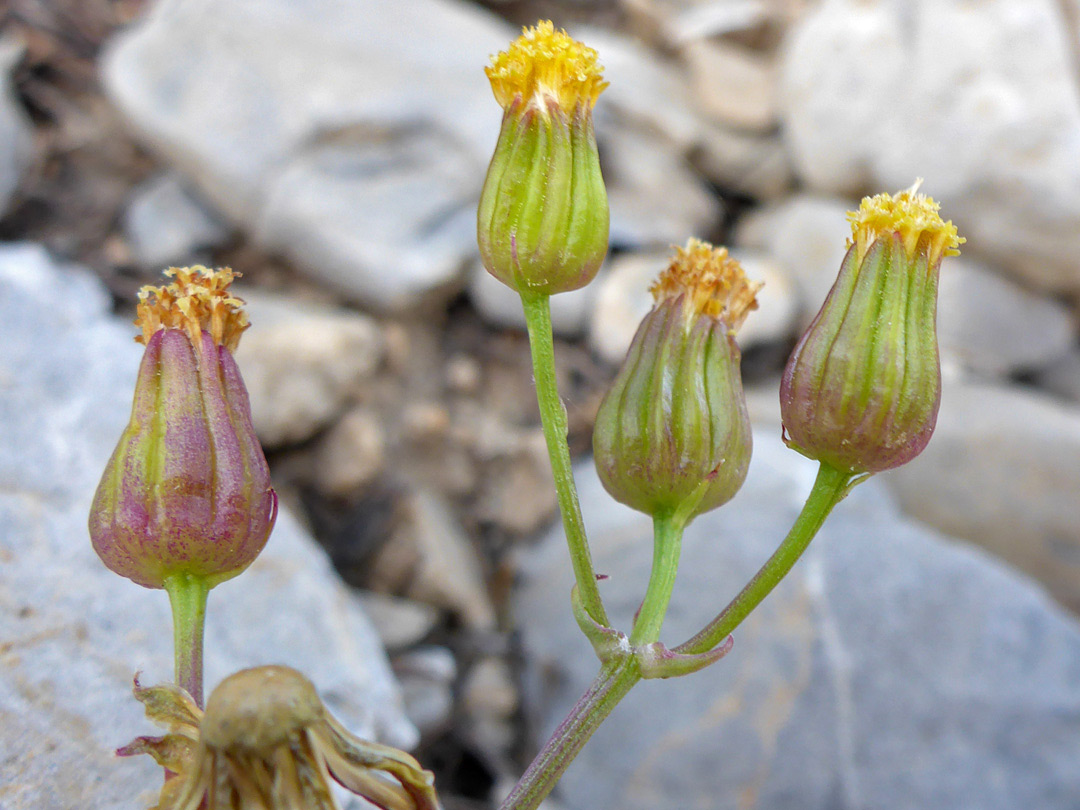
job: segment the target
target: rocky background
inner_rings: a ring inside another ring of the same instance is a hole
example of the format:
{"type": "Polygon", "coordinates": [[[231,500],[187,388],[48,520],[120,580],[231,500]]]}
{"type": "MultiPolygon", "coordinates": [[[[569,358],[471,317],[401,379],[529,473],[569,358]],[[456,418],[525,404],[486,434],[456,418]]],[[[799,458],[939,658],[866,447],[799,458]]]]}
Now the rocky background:
{"type": "Polygon", "coordinates": [[[782,536],[809,485],[807,464],[779,444],[778,371],[840,267],[849,211],[863,194],[908,187],[918,175],[969,242],[943,269],[939,310],[945,387],[937,434],[921,458],[862,487],[838,511],[798,570],[737,635],[735,652],[715,668],[681,682],[644,684],[597,735],[551,805],[572,810],[619,808],[1074,808],[1080,805],[1080,149],[1080,2],[1076,0],[514,0],[230,0],[8,0],[0,13],[0,808],[130,807],[135,772],[152,788],[152,769],[109,760],[109,748],[146,729],[124,691],[134,668],[168,677],[165,599],[112,577],[91,554],[82,521],[97,477],[125,419],[138,351],[128,339],[135,292],[170,264],[227,264],[241,272],[253,322],[238,355],[287,516],[258,566],[211,601],[210,676],[266,660],[299,661],[354,729],[409,747],[434,771],[448,810],[490,809],[592,676],[596,664],[568,617],[566,568],[517,299],[481,271],[475,249],[475,205],[501,117],[481,68],[525,24],[547,16],[598,50],[611,84],[596,108],[597,134],[612,206],[612,257],[593,286],[553,299],[559,371],[588,522],[613,612],[628,623],[648,570],[648,526],[603,495],[587,457],[593,413],[649,301],[646,289],[670,249],[692,235],[728,244],[766,289],[740,336],[757,445],[750,478],[736,503],[693,524],[666,636],[689,635],[722,605],[782,536]]]}

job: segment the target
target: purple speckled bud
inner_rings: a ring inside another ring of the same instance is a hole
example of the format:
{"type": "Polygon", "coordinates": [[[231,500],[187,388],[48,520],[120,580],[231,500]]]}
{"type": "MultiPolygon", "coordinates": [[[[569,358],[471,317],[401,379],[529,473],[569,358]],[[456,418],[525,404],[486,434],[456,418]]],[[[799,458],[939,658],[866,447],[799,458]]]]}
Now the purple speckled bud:
{"type": "Polygon", "coordinates": [[[188,574],[204,578],[212,586],[239,574],[255,559],[266,543],[276,517],[277,499],[270,483],[269,470],[252,425],[248,395],[229,348],[216,342],[209,332],[199,331],[197,342],[182,328],[160,328],[146,340],[146,349],[138,375],[131,418],[105,470],[92,505],[88,527],[95,550],[109,569],[146,587],[161,588],[169,575],[188,574]]]}

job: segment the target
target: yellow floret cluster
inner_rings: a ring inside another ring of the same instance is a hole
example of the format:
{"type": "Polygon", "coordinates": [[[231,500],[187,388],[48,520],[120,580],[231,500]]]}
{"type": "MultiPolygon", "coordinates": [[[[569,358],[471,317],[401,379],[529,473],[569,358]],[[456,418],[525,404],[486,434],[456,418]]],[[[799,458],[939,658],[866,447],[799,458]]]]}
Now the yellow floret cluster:
{"type": "Polygon", "coordinates": [[[228,288],[237,276],[230,268],[210,269],[200,266],[180,268],[170,268],[164,272],[174,281],[161,287],[145,286],[140,290],[135,324],[142,328],[142,334],[135,339],[145,345],[158,330],[165,328],[183,329],[187,331],[194,345],[199,346],[201,332],[206,330],[217,344],[235,352],[242,332],[249,326],[242,300],[231,295],[228,288]]]}
{"type": "Polygon", "coordinates": [[[756,294],[764,284],[749,280],[739,262],[729,255],[727,250],[696,239],[690,239],[684,248],[675,248],[676,254],[667,268],[649,289],[657,303],[687,294],[687,303],[693,312],[710,316],[723,322],[733,334],[742,324],[750,311],[757,309],[756,294]]]}
{"type": "Polygon", "coordinates": [[[900,235],[909,257],[913,257],[920,244],[924,244],[929,256],[930,266],[934,265],[944,256],[959,255],[959,245],[965,242],[951,221],[944,221],[938,212],[940,207],[932,198],[918,192],[921,178],[911,188],[892,195],[885,193],[863,199],[859,209],[847,215],[852,228],[852,236],[847,246],[856,245],[860,261],[878,237],[895,233],[900,235]]]}
{"type": "Polygon", "coordinates": [[[569,115],[580,104],[586,104],[590,110],[607,84],[603,79],[602,70],[595,50],[573,39],[564,30],[556,30],[551,21],[540,21],[536,26],[524,28],[521,36],[505,51],[491,57],[491,64],[485,69],[498,103],[507,109],[519,95],[527,103],[534,98],[542,110],[544,98],[554,98],[562,110],[569,115]]]}

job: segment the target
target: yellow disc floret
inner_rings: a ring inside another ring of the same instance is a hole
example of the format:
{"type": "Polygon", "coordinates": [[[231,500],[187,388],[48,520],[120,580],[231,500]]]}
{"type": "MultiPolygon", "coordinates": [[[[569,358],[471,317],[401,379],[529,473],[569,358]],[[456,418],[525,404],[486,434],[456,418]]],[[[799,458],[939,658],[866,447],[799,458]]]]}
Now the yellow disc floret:
{"type": "Polygon", "coordinates": [[[898,234],[902,240],[909,257],[914,257],[921,244],[928,253],[930,266],[934,265],[944,256],[959,255],[959,245],[965,242],[951,221],[944,221],[938,212],[940,207],[932,198],[917,192],[923,180],[919,179],[911,188],[892,195],[885,193],[863,199],[858,211],[850,212],[848,218],[852,228],[852,237],[848,243],[848,248],[855,244],[860,262],[877,238],[884,235],[898,234]]]}
{"type": "Polygon", "coordinates": [[[486,72],[497,100],[506,109],[519,97],[527,103],[534,100],[541,110],[547,109],[544,100],[554,98],[565,113],[570,114],[580,104],[585,104],[590,110],[606,86],[596,51],[573,39],[563,30],[556,30],[551,21],[541,21],[534,27],[525,27],[520,37],[505,51],[493,56],[486,72]]]}
{"type": "Polygon", "coordinates": [[[242,300],[231,295],[228,288],[237,275],[229,268],[211,269],[201,266],[170,268],[164,272],[174,281],[161,287],[146,286],[140,291],[135,324],[142,328],[142,334],[135,339],[145,345],[158,330],[165,328],[185,329],[195,346],[200,344],[200,334],[203,330],[210,334],[215,343],[235,351],[242,333],[249,325],[242,300]]]}
{"type": "Polygon", "coordinates": [[[690,239],[684,248],[675,248],[677,254],[650,289],[657,303],[686,294],[686,304],[695,314],[704,314],[720,320],[734,333],[741,326],[749,312],[759,307],[755,296],[764,284],[749,281],[739,262],[729,255],[727,250],[696,239],[690,239]]]}

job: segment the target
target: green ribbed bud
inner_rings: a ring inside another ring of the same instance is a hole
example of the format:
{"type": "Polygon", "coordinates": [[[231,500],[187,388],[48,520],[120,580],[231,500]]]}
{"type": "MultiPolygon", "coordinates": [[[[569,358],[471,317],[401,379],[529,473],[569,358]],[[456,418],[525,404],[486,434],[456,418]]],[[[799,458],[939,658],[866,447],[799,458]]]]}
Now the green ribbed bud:
{"type": "Polygon", "coordinates": [[[484,266],[495,277],[520,293],[551,294],[582,288],[594,278],[607,252],[609,224],[608,206],[592,124],[592,108],[605,85],[595,50],[578,43],[546,21],[526,31],[508,50],[495,56],[487,70],[495,96],[505,109],[499,140],[484,183],[478,213],[478,242],[484,266]]]}
{"type": "Polygon", "coordinates": [[[848,473],[873,473],[900,466],[918,455],[927,444],[935,427],[940,399],[941,380],[936,329],[936,311],[939,269],[943,256],[956,254],[962,241],[952,223],[943,221],[933,200],[917,192],[918,183],[911,190],[864,199],[859,210],[849,215],[854,233],[838,277],[823,306],[791,356],[783,376],[780,397],[786,443],[805,455],[848,473]]]}
{"type": "Polygon", "coordinates": [[[656,303],[637,331],[623,365],[599,409],[593,440],[595,463],[604,486],[616,500],[654,517],[681,513],[688,519],[724,504],[733,497],[745,480],[751,453],[751,433],[740,376],[740,352],[733,336],[749,311],[757,307],[755,295],[759,286],[748,282],[740,266],[722,249],[692,239],[677,255],[652,289],[656,303]]]}

